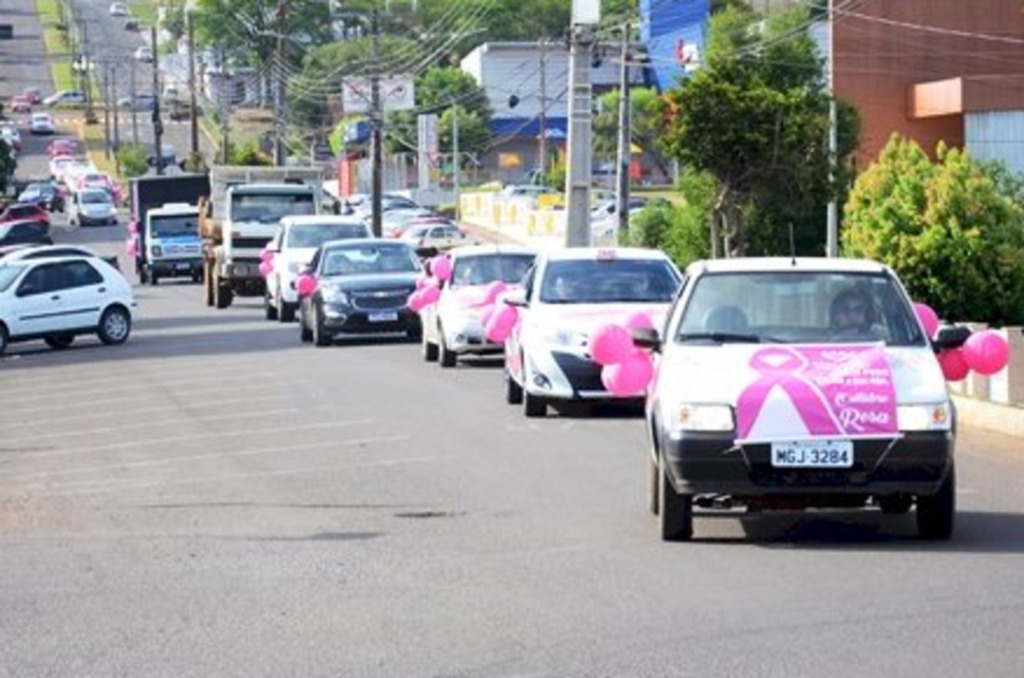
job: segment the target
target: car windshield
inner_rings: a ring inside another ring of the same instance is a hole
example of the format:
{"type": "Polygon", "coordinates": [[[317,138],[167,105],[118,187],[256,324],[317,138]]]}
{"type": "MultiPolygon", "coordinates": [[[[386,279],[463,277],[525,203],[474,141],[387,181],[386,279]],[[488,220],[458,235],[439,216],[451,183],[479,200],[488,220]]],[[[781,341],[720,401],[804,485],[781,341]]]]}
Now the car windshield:
{"type": "Polygon", "coordinates": [[[547,267],[540,290],[540,302],[549,303],[671,302],[679,283],[678,275],[668,261],[657,259],[622,259],[569,260],[553,261],[547,267]]]}
{"type": "Polygon", "coordinates": [[[25,267],[16,265],[4,265],[0,267],[0,292],[5,292],[18,277],[25,267]]]}
{"type": "Polygon", "coordinates": [[[378,273],[414,273],[420,270],[419,261],[411,248],[389,244],[365,245],[357,247],[332,247],[325,252],[321,269],[321,274],[326,277],[331,276],[358,275],[378,273]]]}
{"type": "Polygon", "coordinates": [[[523,253],[509,254],[487,254],[464,256],[457,257],[452,273],[451,284],[454,287],[487,284],[494,281],[500,281],[511,284],[520,282],[534,262],[534,255],[523,253]]]}
{"type": "Polygon", "coordinates": [[[315,248],[328,241],[368,237],[367,229],[361,223],[341,224],[322,223],[320,224],[307,224],[295,225],[290,228],[286,241],[286,247],[303,248],[315,248]]]}
{"type": "Polygon", "coordinates": [[[104,191],[89,191],[82,194],[81,200],[83,204],[109,204],[111,201],[109,195],[104,191]]]}
{"type": "Polygon", "coordinates": [[[896,280],[888,273],[818,272],[735,272],[706,274],[697,279],[687,299],[675,334],[678,341],[744,341],[800,343],[862,343],[866,341],[881,341],[894,346],[920,345],[925,340],[910,304],[896,280]]]}
{"type": "Polygon", "coordinates": [[[274,194],[236,194],[232,196],[231,207],[231,218],[235,221],[247,221],[268,224],[278,222],[282,217],[289,216],[316,215],[316,205],[312,193],[286,195],[274,194]]]}
{"type": "Polygon", "coordinates": [[[175,216],[157,216],[152,218],[150,222],[151,237],[164,239],[168,238],[188,236],[197,236],[198,232],[197,227],[197,217],[193,215],[177,215],[175,216]]]}

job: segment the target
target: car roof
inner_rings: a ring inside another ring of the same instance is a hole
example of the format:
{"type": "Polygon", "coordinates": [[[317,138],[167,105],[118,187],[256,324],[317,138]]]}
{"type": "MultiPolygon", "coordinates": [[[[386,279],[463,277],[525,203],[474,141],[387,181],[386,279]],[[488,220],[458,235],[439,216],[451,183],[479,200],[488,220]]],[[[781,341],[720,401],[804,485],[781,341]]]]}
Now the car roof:
{"type": "Polygon", "coordinates": [[[69,257],[99,257],[98,253],[93,252],[87,248],[76,245],[42,245],[36,246],[30,245],[16,250],[7,254],[5,261],[19,261],[33,255],[39,255],[35,258],[44,259],[65,259],[69,257]],[[75,253],[59,254],[49,257],[41,255],[58,249],[65,249],[78,250],[75,253]]]}
{"type": "Polygon", "coordinates": [[[513,244],[483,244],[481,245],[471,245],[459,246],[451,249],[448,254],[453,258],[484,255],[507,254],[519,254],[536,256],[537,250],[525,246],[513,244]]]}
{"type": "Polygon", "coordinates": [[[383,246],[409,248],[408,244],[400,240],[377,238],[352,238],[350,239],[338,239],[325,242],[322,246],[325,249],[331,249],[339,247],[348,247],[373,246],[378,247],[383,246]]]}
{"type": "Polygon", "coordinates": [[[734,272],[771,272],[788,271],[862,273],[877,273],[889,271],[889,267],[874,260],[851,258],[805,257],[751,257],[729,259],[701,260],[693,262],[687,267],[687,275],[699,275],[703,273],[734,272]]]}
{"type": "Polygon", "coordinates": [[[282,225],[286,227],[306,225],[345,225],[366,226],[362,218],[348,215],[293,215],[284,217],[280,220],[282,225]]]}
{"type": "Polygon", "coordinates": [[[599,247],[580,247],[549,250],[545,251],[543,255],[548,261],[594,260],[611,253],[611,259],[656,260],[668,260],[667,254],[659,250],[644,248],[616,247],[605,248],[599,247]]]}

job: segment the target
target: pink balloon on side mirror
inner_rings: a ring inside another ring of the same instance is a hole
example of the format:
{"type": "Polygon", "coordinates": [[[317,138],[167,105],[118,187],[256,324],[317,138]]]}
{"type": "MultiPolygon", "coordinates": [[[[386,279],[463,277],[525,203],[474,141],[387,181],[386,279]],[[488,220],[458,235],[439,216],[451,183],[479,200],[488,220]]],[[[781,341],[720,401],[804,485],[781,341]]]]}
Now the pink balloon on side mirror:
{"type": "Polygon", "coordinates": [[[928,337],[934,337],[939,327],[939,319],[937,313],[929,306],[923,303],[914,303],[914,309],[925,330],[928,337]]]}
{"type": "Polygon", "coordinates": [[[614,324],[607,324],[596,329],[589,339],[588,348],[592,360],[602,365],[610,365],[618,363],[629,357],[633,350],[633,344],[631,335],[625,328],[614,324]]]}
{"type": "Polygon", "coordinates": [[[264,248],[260,253],[260,258],[262,262],[267,262],[273,260],[275,253],[268,249],[264,248]]]}
{"type": "Polygon", "coordinates": [[[627,330],[642,329],[654,329],[654,321],[651,313],[642,311],[640,311],[630,315],[625,322],[625,326],[627,330]]]}
{"type": "Polygon", "coordinates": [[[1009,359],[1009,347],[1007,341],[999,334],[991,330],[986,330],[979,332],[973,333],[964,344],[962,348],[963,358],[968,367],[982,375],[989,376],[999,372],[1007,366],[1009,359]]]}
{"type": "Polygon", "coordinates": [[[500,295],[507,291],[508,287],[503,281],[494,281],[486,286],[483,301],[484,305],[493,304],[498,300],[500,295]]]}
{"type": "Polygon", "coordinates": [[[452,271],[452,267],[451,260],[445,255],[439,255],[433,258],[431,266],[431,270],[434,276],[440,281],[444,282],[450,279],[452,271]]]}
{"type": "Polygon", "coordinates": [[[407,301],[407,305],[413,312],[418,312],[424,307],[423,294],[422,289],[417,289],[408,296],[407,301]]]}
{"type": "Polygon", "coordinates": [[[303,274],[298,277],[296,281],[296,289],[299,297],[306,297],[312,295],[316,288],[316,280],[311,274],[303,274]]]}
{"type": "Polygon", "coordinates": [[[265,277],[269,277],[273,271],[273,265],[270,260],[262,260],[259,265],[259,271],[261,275],[265,277]]]}
{"type": "Polygon", "coordinates": [[[601,380],[607,390],[617,397],[626,397],[642,395],[646,390],[652,379],[654,370],[652,358],[644,351],[634,351],[622,360],[614,364],[605,365],[602,369],[601,380]]]}
{"type": "Polygon", "coordinates": [[[488,339],[493,342],[498,343],[503,343],[512,332],[518,320],[518,309],[513,306],[503,304],[494,311],[485,326],[485,332],[488,339]]]}
{"type": "Polygon", "coordinates": [[[436,285],[428,285],[420,290],[424,306],[435,303],[439,300],[441,292],[439,287],[436,285]]]}

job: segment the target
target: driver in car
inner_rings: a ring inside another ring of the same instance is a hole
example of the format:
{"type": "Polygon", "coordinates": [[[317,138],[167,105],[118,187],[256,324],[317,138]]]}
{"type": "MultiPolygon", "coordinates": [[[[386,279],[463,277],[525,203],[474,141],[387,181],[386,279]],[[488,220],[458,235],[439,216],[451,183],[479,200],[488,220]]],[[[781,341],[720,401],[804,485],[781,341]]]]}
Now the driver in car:
{"type": "Polygon", "coordinates": [[[830,307],[830,323],[832,328],[841,333],[872,333],[874,328],[875,316],[871,299],[863,291],[851,288],[841,291],[833,300],[830,307]]]}

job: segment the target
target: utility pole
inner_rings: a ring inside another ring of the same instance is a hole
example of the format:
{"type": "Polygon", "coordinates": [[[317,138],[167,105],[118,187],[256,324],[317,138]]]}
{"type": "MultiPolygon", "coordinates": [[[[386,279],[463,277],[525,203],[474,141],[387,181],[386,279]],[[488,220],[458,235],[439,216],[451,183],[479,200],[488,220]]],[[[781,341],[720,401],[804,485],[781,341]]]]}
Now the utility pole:
{"type": "Polygon", "coordinates": [[[371,73],[370,77],[371,93],[371,108],[370,113],[372,157],[371,220],[371,226],[373,237],[382,237],[382,179],[383,167],[382,130],[383,116],[381,108],[380,89],[380,68],[379,13],[375,6],[372,11],[371,34],[371,73]]]}
{"type": "Polygon", "coordinates": [[[226,87],[222,86],[221,95],[221,122],[222,144],[222,163],[227,166],[230,161],[230,126],[231,104],[229,94],[226,87]]]}
{"type": "Polygon", "coordinates": [[[104,108],[104,152],[105,158],[109,160],[111,156],[111,139],[110,116],[110,94],[111,90],[110,83],[110,64],[104,60],[103,65],[103,80],[102,84],[103,88],[104,108]]]}
{"type": "Polygon", "coordinates": [[[152,116],[154,139],[156,169],[157,175],[163,175],[164,163],[162,144],[163,126],[160,113],[160,104],[161,92],[159,84],[159,60],[156,55],[157,49],[157,29],[155,25],[151,27],[151,43],[154,54],[152,74],[153,107],[152,116]]]}
{"type": "Polygon", "coordinates": [[[594,42],[594,29],[596,21],[578,22],[575,17],[577,4],[586,4],[581,0],[574,0],[574,22],[571,29],[570,64],[570,93],[568,151],[568,166],[566,186],[567,219],[566,226],[566,247],[586,247],[590,245],[590,204],[592,108],[592,87],[590,79],[590,72],[594,42]]]}
{"type": "Polygon", "coordinates": [[[117,154],[120,148],[119,115],[117,100],[118,100],[117,79],[117,62],[112,62],[110,66],[111,85],[110,104],[113,116],[112,128],[113,134],[113,144],[112,149],[116,159],[117,154]]]}
{"type": "Polygon", "coordinates": [[[541,38],[539,42],[540,68],[540,102],[539,125],[540,129],[539,136],[538,161],[538,168],[542,179],[546,184],[547,158],[546,110],[547,105],[546,88],[546,51],[547,43],[546,38],[541,38]]]}
{"type": "Polygon", "coordinates": [[[130,62],[130,105],[132,133],[132,142],[134,146],[139,146],[139,140],[137,114],[136,110],[137,106],[136,73],[136,63],[133,58],[130,62]]]}
{"type": "Polygon", "coordinates": [[[191,153],[195,156],[200,152],[197,109],[195,61],[193,12],[190,8],[186,13],[188,42],[189,76],[190,116],[191,148],[191,153]]]}
{"type": "MultiPolygon", "coordinates": [[[[837,128],[838,124],[835,91],[835,66],[834,13],[833,0],[828,0],[828,21],[829,31],[828,54],[828,80],[830,100],[829,112],[830,116],[829,133],[829,180],[830,186],[834,184],[837,172],[837,128]]],[[[827,225],[826,256],[831,257],[838,257],[838,206],[834,196],[828,204],[827,215],[827,225]]]]}
{"type": "Polygon", "coordinates": [[[91,49],[88,36],[88,23],[82,20],[82,58],[81,62],[82,74],[82,88],[84,91],[86,102],[86,122],[89,123],[95,121],[95,115],[92,98],[91,75],[92,62],[91,55],[91,49]]]}
{"type": "Polygon", "coordinates": [[[459,218],[460,186],[460,164],[458,114],[458,105],[453,101],[452,112],[453,156],[453,187],[455,207],[455,212],[456,222],[459,218]]]}
{"type": "Polygon", "coordinates": [[[276,166],[285,166],[285,152],[283,143],[284,129],[283,117],[284,97],[283,91],[285,86],[284,69],[284,64],[288,0],[278,0],[277,33],[277,39],[276,56],[278,73],[274,101],[275,134],[274,159],[276,166]]]}
{"type": "Polygon", "coordinates": [[[624,241],[629,229],[629,202],[630,180],[629,171],[631,147],[631,122],[630,109],[631,105],[629,83],[629,23],[625,21],[622,25],[620,60],[620,92],[618,116],[618,137],[616,191],[616,203],[617,225],[615,243],[620,244],[624,241]]]}

